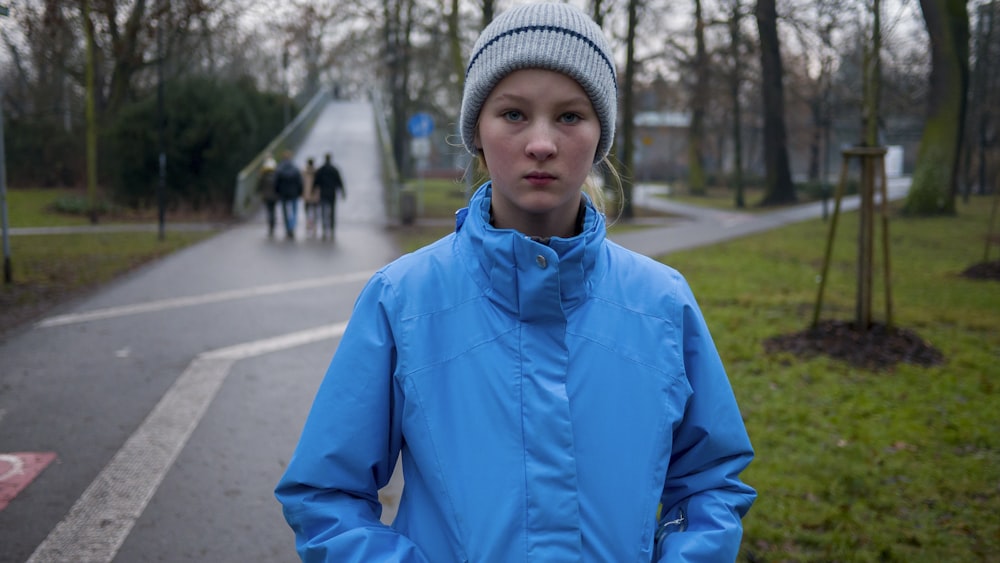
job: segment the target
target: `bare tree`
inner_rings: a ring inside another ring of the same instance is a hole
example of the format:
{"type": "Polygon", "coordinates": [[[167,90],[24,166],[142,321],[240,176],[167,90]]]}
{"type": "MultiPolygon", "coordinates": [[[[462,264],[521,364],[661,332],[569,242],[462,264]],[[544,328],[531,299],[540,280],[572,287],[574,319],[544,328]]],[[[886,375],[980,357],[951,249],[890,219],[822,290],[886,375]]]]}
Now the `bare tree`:
{"type": "Polygon", "coordinates": [[[448,24],[448,39],[449,53],[455,73],[458,92],[464,88],[465,70],[465,58],[463,55],[461,37],[461,28],[459,4],[459,0],[451,0],[450,7],[447,20],[448,24]]]}
{"type": "Polygon", "coordinates": [[[95,112],[95,60],[94,31],[91,18],[90,0],[83,0],[82,9],[83,26],[86,38],[85,50],[86,54],[85,78],[86,104],[86,182],[90,213],[90,219],[92,223],[97,223],[98,218],[97,211],[97,139],[98,127],[95,112]]]}
{"type": "Polygon", "coordinates": [[[492,0],[482,0],[482,28],[484,28],[493,20],[495,12],[495,2],[492,0]]]}
{"type": "Polygon", "coordinates": [[[741,0],[732,0],[729,9],[729,18],[726,23],[729,37],[729,55],[730,63],[728,81],[728,90],[731,106],[731,132],[733,159],[731,178],[731,186],[733,190],[735,207],[742,208],[746,207],[744,191],[742,148],[742,114],[741,89],[743,80],[742,65],[742,48],[743,40],[741,30],[741,21],[744,14],[741,0]]]}
{"type": "Polygon", "coordinates": [[[710,62],[706,46],[705,31],[706,24],[703,12],[701,0],[694,0],[694,27],[695,51],[692,63],[694,77],[689,104],[691,120],[688,130],[688,187],[691,195],[706,195],[706,176],[704,158],[705,126],[707,109],[709,101],[709,91],[710,62]]]}
{"type": "Polygon", "coordinates": [[[797,199],[791,177],[787,146],[784,111],[783,74],[777,25],[777,14],[775,0],[758,0],[755,12],[761,44],[762,91],[764,106],[764,143],[767,186],[762,205],[777,205],[795,202],[797,199]]]}
{"type": "Polygon", "coordinates": [[[413,25],[413,0],[383,0],[384,50],[386,60],[388,87],[391,112],[391,128],[393,155],[397,165],[401,167],[404,162],[406,133],[405,127],[407,115],[410,68],[411,32],[413,25]]]}
{"type": "Polygon", "coordinates": [[[331,55],[334,49],[327,40],[331,27],[344,20],[342,6],[337,2],[325,2],[320,4],[298,0],[289,4],[293,10],[284,26],[285,41],[304,68],[302,90],[304,97],[310,97],[319,91],[322,73],[334,63],[331,55]]]}
{"type": "Polygon", "coordinates": [[[636,30],[638,23],[638,13],[641,5],[640,0],[629,0],[626,45],[626,56],[624,78],[621,88],[622,96],[621,106],[623,115],[622,121],[621,144],[619,151],[619,158],[624,174],[622,185],[621,217],[627,220],[634,217],[633,197],[635,158],[633,126],[636,59],[635,53],[636,30]]]}
{"type": "Polygon", "coordinates": [[[989,148],[996,146],[997,136],[996,118],[1000,115],[1000,100],[990,93],[1000,91],[1000,74],[996,70],[997,63],[1000,59],[1000,32],[997,28],[1000,15],[1000,1],[993,0],[978,6],[976,11],[975,56],[971,79],[970,105],[968,115],[970,127],[967,128],[968,139],[965,152],[967,176],[963,193],[964,200],[968,201],[973,185],[977,186],[976,192],[981,195],[986,194],[989,183],[988,167],[990,163],[989,148]]]}

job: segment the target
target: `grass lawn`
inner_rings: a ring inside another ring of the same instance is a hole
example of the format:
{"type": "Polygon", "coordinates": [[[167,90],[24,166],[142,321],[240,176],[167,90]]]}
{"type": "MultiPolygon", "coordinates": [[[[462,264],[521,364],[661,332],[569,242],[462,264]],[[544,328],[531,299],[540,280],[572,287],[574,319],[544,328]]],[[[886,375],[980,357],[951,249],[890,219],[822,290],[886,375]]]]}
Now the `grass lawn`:
{"type": "MultiPolygon", "coordinates": [[[[48,235],[19,235],[10,237],[10,259],[13,283],[0,285],[0,335],[20,324],[37,318],[53,305],[106,282],[142,264],[212,236],[211,231],[187,232],[169,231],[169,222],[165,239],[160,241],[156,232],[91,233],[48,235]]],[[[89,225],[89,219],[84,216],[55,213],[50,208],[57,199],[78,194],[68,190],[45,189],[41,190],[10,190],[7,195],[10,226],[14,228],[89,225]]]]}
{"type": "Polygon", "coordinates": [[[63,214],[53,212],[52,207],[55,202],[62,198],[82,197],[81,192],[67,189],[18,189],[7,191],[7,200],[10,224],[12,228],[37,227],[68,226],[85,225],[89,224],[89,218],[82,214],[63,214]]]}
{"type": "MultiPolygon", "coordinates": [[[[811,321],[828,224],[817,220],[702,249],[675,253],[661,259],[685,273],[698,297],[729,372],[758,456],[743,476],[761,495],[746,519],[742,561],[897,561],[904,562],[992,561],[1000,551],[1000,353],[1000,282],[964,279],[960,272],[982,259],[990,205],[988,198],[974,198],[970,205],[959,204],[958,217],[925,219],[894,217],[890,226],[894,316],[896,325],[914,331],[945,355],[946,364],[928,369],[902,363],[887,371],[861,370],[824,357],[805,359],[785,354],[765,355],[762,342],[772,336],[799,331],[811,321]]],[[[857,214],[845,212],[840,223],[824,299],[823,318],[850,320],[854,313],[857,214]]],[[[881,279],[876,279],[874,313],[883,320],[884,305],[881,279]]]]}

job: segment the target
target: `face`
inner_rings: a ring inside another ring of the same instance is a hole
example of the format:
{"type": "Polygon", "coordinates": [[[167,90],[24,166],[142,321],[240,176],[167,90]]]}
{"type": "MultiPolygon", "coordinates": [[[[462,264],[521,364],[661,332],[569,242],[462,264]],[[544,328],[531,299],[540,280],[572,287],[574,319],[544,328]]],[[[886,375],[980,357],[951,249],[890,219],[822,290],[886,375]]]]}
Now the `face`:
{"type": "Polygon", "coordinates": [[[574,235],[583,184],[592,167],[601,131],[597,115],[586,93],[575,80],[561,73],[537,69],[526,69],[510,73],[496,85],[486,100],[480,113],[475,142],[481,149],[493,183],[492,202],[494,225],[499,228],[511,228],[532,236],[570,236],[574,235]]]}

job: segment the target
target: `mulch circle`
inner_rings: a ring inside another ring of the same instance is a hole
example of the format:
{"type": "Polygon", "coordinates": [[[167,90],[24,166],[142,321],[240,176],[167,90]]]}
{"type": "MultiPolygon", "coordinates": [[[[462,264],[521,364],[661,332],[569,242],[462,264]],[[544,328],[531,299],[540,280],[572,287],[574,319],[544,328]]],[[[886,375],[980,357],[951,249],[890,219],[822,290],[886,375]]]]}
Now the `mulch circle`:
{"type": "MultiPolygon", "coordinates": [[[[896,327],[890,330],[883,324],[875,323],[867,330],[858,330],[852,321],[827,320],[800,332],[772,337],[764,342],[765,352],[787,352],[800,357],[810,357],[825,355],[848,363],[852,366],[869,369],[890,369],[900,363],[929,367],[943,364],[945,359],[942,353],[910,330],[896,327]]],[[[969,267],[960,274],[963,278],[991,281],[1000,281],[1000,260],[977,263],[969,267]]]]}
{"type": "Polygon", "coordinates": [[[1000,260],[989,262],[983,262],[972,265],[961,273],[962,277],[973,279],[1000,281],[1000,260]]]}
{"type": "Polygon", "coordinates": [[[902,328],[889,329],[883,324],[875,323],[867,330],[856,330],[854,323],[849,321],[828,320],[819,322],[816,326],[797,333],[772,337],[764,342],[766,352],[788,352],[801,357],[824,355],[846,362],[855,367],[870,369],[890,369],[900,362],[926,367],[943,364],[945,360],[943,354],[912,331],[902,328]]]}

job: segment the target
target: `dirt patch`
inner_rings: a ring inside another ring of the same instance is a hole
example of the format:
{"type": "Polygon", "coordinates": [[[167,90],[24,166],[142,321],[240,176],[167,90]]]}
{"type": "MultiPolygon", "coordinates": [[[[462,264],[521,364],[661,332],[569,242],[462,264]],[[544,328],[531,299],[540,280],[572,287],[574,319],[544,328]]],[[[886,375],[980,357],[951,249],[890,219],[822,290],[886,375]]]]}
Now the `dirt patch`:
{"type": "Polygon", "coordinates": [[[826,320],[801,332],[773,337],[763,342],[766,352],[788,352],[801,357],[811,357],[825,355],[857,367],[877,370],[886,369],[891,370],[896,364],[905,363],[926,367],[941,365],[945,360],[943,354],[912,331],[902,328],[889,329],[883,324],[875,323],[867,330],[856,330],[854,323],[848,321],[826,320]]]}

